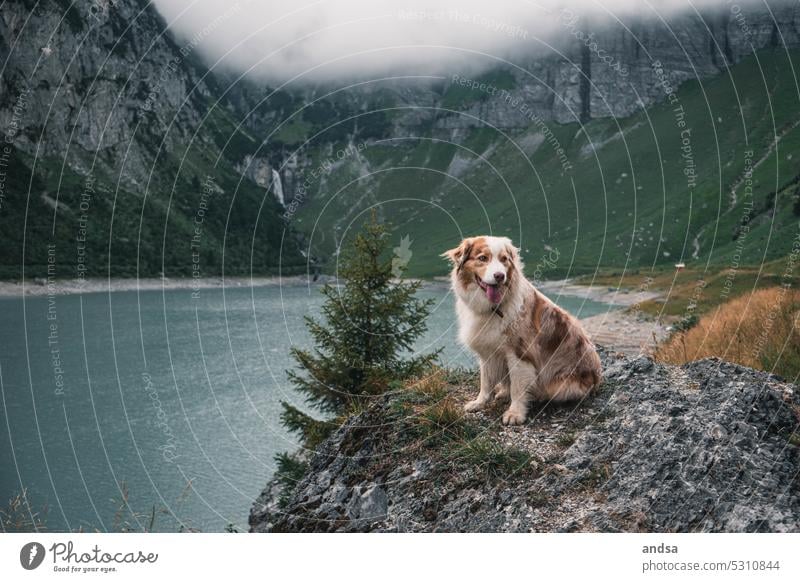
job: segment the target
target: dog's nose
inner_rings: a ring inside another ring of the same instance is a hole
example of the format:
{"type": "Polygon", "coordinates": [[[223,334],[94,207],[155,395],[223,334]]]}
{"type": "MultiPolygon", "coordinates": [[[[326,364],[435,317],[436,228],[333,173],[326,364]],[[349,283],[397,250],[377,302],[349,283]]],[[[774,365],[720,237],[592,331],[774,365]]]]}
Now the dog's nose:
{"type": "Polygon", "coordinates": [[[505,278],[505,274],[501,272],[495,272],[493,276],[495,280],[498,284],[503,282],[505,278]]]}

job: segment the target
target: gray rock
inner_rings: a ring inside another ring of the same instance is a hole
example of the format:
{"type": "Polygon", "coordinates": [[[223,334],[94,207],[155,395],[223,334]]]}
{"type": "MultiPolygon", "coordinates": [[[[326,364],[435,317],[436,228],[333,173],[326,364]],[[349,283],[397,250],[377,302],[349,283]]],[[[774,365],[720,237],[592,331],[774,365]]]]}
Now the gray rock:
{"type": "Polygon", "coordinates": [[[377,485],[368,486],[362,493],[354,493],[349,504],[347,509],[348,517],[353,520],[360,520],[366,522],[370,522],[385,519],[387,514],[388,498],[383,488],[377,485]]]}
{"type": "MultiPolygon", "coordinates": [[[[601,350],[607,380],[596,395],[576,405],[534,408],[526,426],[504,429],[490,411],[472,417],[486,436],[526,451],[534,460],[525,476],[492,480],[464,465],[454,470],[433,447],[403,449],[404,436],[400,424],[391,420],[393,396],[387,396],[337,430],[313,455],[310,471],[298,485],[286,507],[277,512],[269,499],[277,493],[272,483],[254,505],[250,519],[252,531],[727,531],[731,532],[800,531],[800,454],[792,436],[798,429],[796,388],[770,375],[713,358],[679,367],[659,364],[643,357],[632,360],[601,350]]],[[[455,387],[453,397],[466,402],[475,387],[455,387]]]]}

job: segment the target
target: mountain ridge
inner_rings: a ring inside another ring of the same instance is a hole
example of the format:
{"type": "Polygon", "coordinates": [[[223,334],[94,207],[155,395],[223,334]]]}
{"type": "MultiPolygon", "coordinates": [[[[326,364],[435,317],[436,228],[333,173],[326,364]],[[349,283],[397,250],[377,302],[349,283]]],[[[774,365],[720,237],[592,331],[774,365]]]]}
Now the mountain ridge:
{"type": "Polygon", "coordinates": [[[78,274],[73,239],[86,235],[89,275],[207,275],[332,270],[337,249],[373,206],[395,225],[393,236],[412,240],[409,276],[432,276],[444,273],[437,254],[466,233],[498,231],[513,237],[530,264],[557,249],[562,261],[543,275],[560,276],[589,272],[599,267],[649,268],[687,261],[725,266],[739,252],[750,265],[785,256],[791,248],[790,226],[797,211],[800,139],[791,118],[800,101],[793,61],[800,42],[800,8],[795,2],[775,2],[679,13],[660,23],[635,14],[618,22],[561,13],[559,50],[523,58],[511,66],[484,66],[481,74],[454,71],[438,80],[365,80],[352,88],[295,85],[278,89],[224,72],[210,71],[195,52],[202,38],[176,39],[152,5],[142,0],[133,3],[53,2],[46,5],[21,0],[9,3],[0,20],[0,57],[4,62],[0,122],[5,129],[15,124],[14,102],[31,78],[23,123],[13,141],[16,167],[6,180],[2,219],[9,243],[0,254],[0,276],[13,278],[48,273],[47,240],[61,247],[54,271],[65,278],[78,274]],[[735,182],[753,174],[753,200],[737,199],[735,182]],[[214,203],[200,209],[208,176],[214,176],[214,203]],[[202,209],[201,249],[191,246],[202,209]],[[690,131],[689,151],[681,153],[681,129],[690,131]],[[89,213],[78,211],[91,199],[89,213]]]}
{"type": "Polygon", "coordinates": [[[626,23],[567,21],[576,33],[595,29],[590,47],[569,33],[558,53],[535,56],[470,77],[459,70],[437,82],[414,79],[361,82],[355,90],[334,89],[334,96],[316,102],[329,88],[299,88],[290,100],[291,115],[274,115],[263,123],[255,107],[246,123],[267,137],[268,160],[284,179],[286,196],[302,202],[292,221],[305,234],[314,255],[330,258],[371,205],[395,224],[395,237],[416,240],[421,250],[409,264],[409,274],[422,277],[444,274],[435,250],[449,248],[464,235],[503,230],[523,247],[524,258],[536,263],[554,247],[571,259],[546,274],[561,277],[605,268],[662,268],[678,262],[702,263],[715,269],[734,263],[746,227],[758,232],[745,240],[746,263],[756,264],[788,255],[794,235],[788,236],[798,195],[790,184],[800,170],[796,165],[796,133],[785,129],[800,101],[795,65],[800,27],[800,8],[793,2],[770,2],[769,10],[748,4],[673,15],[664,23],[631,16],[626,23]],[[729,182],[746,174],[750,148],[754,158],[769,162],[756,170],[752,211],[729,205],[729,182]],[[336,172],[313,172],[353,144],[366,146],[360,157],[341,157],[336,172]],[[686,146],[680,142],[683,130],[692,135],[686,146]],[[778,153],[775,138],[786,136],[778,153]]]}
{"type": "Polygon", "coordinates": [[[131,276],[215,274],[277,273],[281,264],[290,271],[304,265],[296,237],[280,220],[282,209],[271,193],[235,170],[240,159],[223,148],[231,136],[256,141],[237,129],[235,121],[218,103],[221,92],[214,78],[194,54],[195,44],[179,45],[153,6],[146,1],[99,3],[83,0],[76,2],[7,2],[0,18],[0,58],[3,62],[0,126],[9,127],[14,121],[13,103],[17,95],[28,95],[18,131],[9,143],[14,155],[9,157],[6,200],[0,215],[6,244],[0,254],[0,277],[47,276],[78,277],[85,275],[131,276]],[[58,247],[55,259],[50,261],[49,244],[58,247]]]}

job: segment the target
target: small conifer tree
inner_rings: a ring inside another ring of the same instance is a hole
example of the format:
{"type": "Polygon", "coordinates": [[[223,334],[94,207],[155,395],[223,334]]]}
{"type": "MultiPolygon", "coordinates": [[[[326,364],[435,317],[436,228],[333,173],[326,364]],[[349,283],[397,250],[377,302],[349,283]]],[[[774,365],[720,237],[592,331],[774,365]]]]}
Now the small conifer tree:
{"type": "MultiPolygon", "coordinates": [[[[290,379],[311,405],[325,415],[341,418],[364,405],[370,397],[382,393],[391,385],[420,373],[432,364],[439,353],[412,356],[414,342],[426,329],[426,319],[433,301],[417,299],[416,293],[421,283],[397,281],[398,265],[388,253],[389,243],[386,226],[378,222],[374,213],[349,247],[342,252],[338,271],[339,285],[326,284],[322,289],[325,299],[322,309],[323,322],[307,317],[306,322],[316,347],[309,350],[292,348],[292,354],[300,369],[289,373],[290,379]]],[[[306,447],[313,448],[328,435],[339,422],[317,420],[287,402],[283,402],[282,422],[289,430],[300,434],[306,447]]]]}

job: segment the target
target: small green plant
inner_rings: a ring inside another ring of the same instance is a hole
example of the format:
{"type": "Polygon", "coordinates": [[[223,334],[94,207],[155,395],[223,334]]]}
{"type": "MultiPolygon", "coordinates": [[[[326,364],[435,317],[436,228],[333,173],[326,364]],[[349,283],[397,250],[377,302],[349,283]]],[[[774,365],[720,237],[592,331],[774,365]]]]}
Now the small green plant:
{"type": "Polygon", "coordinates": [[[431,371],[420,377],[414,379],[407,383],[405,387],[406,391],[419,396],[420,402],[427,403],[437,402],[447,396],[449,392],[449,384],[446,378],[446,372],[441,369],[431,369],[431,371]]]}
{"type": "Polygon", "coordinates": [[[698,316],[693,313],[687,315],[676,323],[675,322],[674,328],[675,332],[682,332],[687,331],[695,327],[699,321],[698,316]]]}
{"type": "Polygon", "coordinates": [[[571,446],[575,442],[576,438],[576,433],[571,431],[563,434],[558,437],[557,442],[560,446],[567,447],[571,446]]]}
{"type": "Polygon", "coordinates": [[[466,436],[467,425],[462,408],[450,398],[445,398],[440,401],[425,407],[415,416],[410,417],[414,427],[414,435],[423,440],[429,445],[438,445],[445,442],[462,439],[466,436]]]}
{"type": "Polygon", "coordinates": [[[528,472],[531,468],[532,457],[527,451],[512,447],[507,447],[485,436],[479,436],[456,443],[451,450],[451,458],[458,463],[474,468],[488,480],[508,479],[528,472]]]}
{"type": "Polygon", "coordinates": [[[287,453],[278,453],[274,458],[277,465],[275,476],[280,488],[280,492],[278,500],[279,504],[283,507],[288,503],[292,492],[299,481],[304,477],[308,470],[308,463],[302,461],[294,456],[287,453]]]}
{"type": "Polygon", "coordinates": [[[427,407],[420,416],[423,422],[439,430],[447,430],[462,423],[464,421],[462,408],[448,397],[431,406],[427,407]]]}

